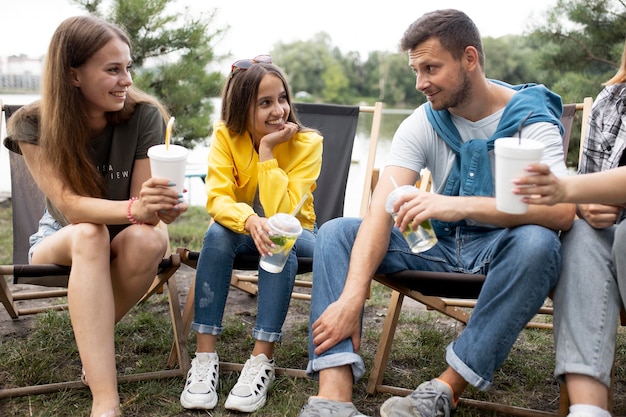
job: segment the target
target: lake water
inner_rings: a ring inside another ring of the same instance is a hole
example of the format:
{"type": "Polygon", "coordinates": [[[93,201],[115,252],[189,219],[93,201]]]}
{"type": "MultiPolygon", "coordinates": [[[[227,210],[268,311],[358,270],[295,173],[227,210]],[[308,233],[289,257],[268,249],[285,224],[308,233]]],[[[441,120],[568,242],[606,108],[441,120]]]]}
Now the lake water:
{"type": "MultiPolygon", "coordinates": [[[[345,203],[344,216],[358,216],[365,175],[365,166],[369,147],[370,129],[373,115],[364,112],[360,117],[354,145],[351,168],[350,167],[345,203]]],[[[206,173],[206,164],[208,152],[208,146],[198,146],[191,151],[187,163],[187,172],[186,187],[188,191],[185,196],[190,205],[204,206],[206,202],[206,196],[204,184],[198,175],[206,173]]],[[[407,116],[410,110],[383,110],[383,114],[376,155],[375,166],[380,168],[384,165],[393,134],[402,120],[407,116]]],[[[8,152],[4,146],[0,146],[0,195],[10,195],[10,174],[8,152]]],[[[0,100],[6,104],[27,104],[37,99],[39,95],[0,94],[0,100]]],[[[5,138],[5,127],[3,123],[0,137],[5,138]]]]}

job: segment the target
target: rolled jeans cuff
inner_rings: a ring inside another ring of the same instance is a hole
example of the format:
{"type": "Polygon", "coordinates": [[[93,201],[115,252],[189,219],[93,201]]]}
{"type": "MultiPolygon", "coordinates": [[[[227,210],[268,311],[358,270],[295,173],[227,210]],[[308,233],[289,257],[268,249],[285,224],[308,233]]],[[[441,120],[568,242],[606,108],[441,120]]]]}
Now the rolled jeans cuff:
{"type": "Polygon", "coordinates": [[[200,323],[194,322],[193,321],[191,327],[196,333],[203,334],[207,334],[215,336],[219,336],[222,332],[223,331],[223,327],[222,326],[218,326],[206,325],[200,323]]]}
{"type": "Polygon", "coordinates": [[[449,366],[451,367],[459,374],[470,384],[481,390],[487,390],[490,386],[492,382],[484,379],[478,375],[465,364],[456,354],[453,348],[455,343],[451,343],[447,346],[446,353],[446,360],[449,366]]]}
{"type": "Polygon", "coordinates": [[[253,328],[253,334],[252,334],[254,339],[257,340],[265,342],[276,342],[280,340],[282,336],[282,332],[270,332],[262,330],[263,329],[259,330],[255,328],[254,330],[253,328]]]}
{"type": "Polygon", "coordinates": [[[345,352],[343,353],[331,354],[315,358],[308,363],[306,372],[308,376],[314,379],[318,379],[320,370],[339,367],[347,365],[350,365],[353,376],[353,382],[355,382],[363,376],[365,372],[365,367],[362,359],[358,354],[345,352]]]}

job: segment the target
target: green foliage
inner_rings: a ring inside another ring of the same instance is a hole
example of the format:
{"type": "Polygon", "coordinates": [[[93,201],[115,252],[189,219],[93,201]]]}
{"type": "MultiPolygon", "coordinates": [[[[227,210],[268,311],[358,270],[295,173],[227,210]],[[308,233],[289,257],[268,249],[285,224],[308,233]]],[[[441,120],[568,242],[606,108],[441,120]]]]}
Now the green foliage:
{"type": "Polygon", "coordinates": [[[626,33],[626,6],[621,0],[559,0],[546,16],[544,21],[538,21],[528,40],[537,51],[538,63],[545,71],[548,81],[555,91],[562,95],[565,102],[579,101],[586,96],[595,97],[602,87],[601,83],[609,79],[618,69],[624,46],[624,33],[626,33]]]}
{"type": "Polygon", "coordinates": [[[162,100],[176,119],[172,141],[190,147],[206,139],[212,133],[212,124],[210,118],[214,110],[209,98],[219,96],[223,80],[222,74],[207,71],[208,65],[215,60],[213,46],[226,29],[214,29],[213,24],[215,12],[191,16],[187,13],[169,13],[167,7],[174,1],[170,0],[113,0],[106,11],[102,7],[103,0],[73,0],[90,13],[104,18],[126,29],[133,43],[132,56],[135,68],[134,81],[138,87],[162,100]]]}

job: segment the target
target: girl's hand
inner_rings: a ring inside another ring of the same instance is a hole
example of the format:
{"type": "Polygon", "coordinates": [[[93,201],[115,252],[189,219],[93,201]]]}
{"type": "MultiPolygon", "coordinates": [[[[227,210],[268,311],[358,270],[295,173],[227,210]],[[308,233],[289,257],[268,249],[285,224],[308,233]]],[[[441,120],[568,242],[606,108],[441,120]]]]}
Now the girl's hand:
{"type": "Polygon", "coordinates": [[[604,229],[613,226],[620,217],[624,206],[618,206],[599,204],[578,204],[578,214],[591,225],[594,229],[604,229]]]}
{"type": "Polygon", "coordinates": [[[267,225],[268,218],[253,215],[248,218],[245,225],[246,229],[250,234],[260,255],[265,256],[271,253],[271,248],[275,247],[275,244],[269,239],[269,228],[267,225]]]}
{"type": "Polygon", "coordinates": [[[150,178],[142,184],[139,194],[139,198],[132,206],[132,214],[135,219],[146,223],[155,224],[162,220],[167,223],[172,221],[176,218],[183,212],[187,210],[187,206],[182,197],[182,194],[179,195],[176,190],[171,187],[169,180],[162,178],[150,178]]]}
{"type": "Polygon", "coordinates": [[[517,186],[513,190],[514,194],[526,196],[522,200],[529,204],[536,204],[553,205],[564,201],[566,194],[566,188],[562,181],[554,175],[546,164],[533,164],[525,168],[529,175],[517,178],[512,182],[517,186]]]}
{"type": "Polygon", "coordinates": [[[183,201],[175,206],[170,210],[159,210],[156,214],[159,219],[165,223],[168,224],[172,223],[175,220],[182,214],[187,211],[188,207],[188,203],[183,201]]]}
{"type": "Polygon", "coordinates": [[[273,132],[266,135],[262,138],[261,137],[260,146],[266,145],[272,148],[281,143],[289,141],[294,135],[298,131],[298,127],[295,123],[291,122],[286,122],[282,130],[273,132]]]}

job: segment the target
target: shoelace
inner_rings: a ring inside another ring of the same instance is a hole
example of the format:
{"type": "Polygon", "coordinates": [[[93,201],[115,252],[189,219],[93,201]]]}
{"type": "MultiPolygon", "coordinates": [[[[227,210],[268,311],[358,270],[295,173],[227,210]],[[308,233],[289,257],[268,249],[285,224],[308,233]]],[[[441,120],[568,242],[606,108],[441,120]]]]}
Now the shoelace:
{"type": "Polygon", "coordinates": [[[204,381],[203,375],[209,375],[209,371],[211,371],[214,366],[212,362],[204,362],[196,361],[195,371],[193,376],[196,380],[200,381],[204,381]]]}
{"type": "Polygon", "coordinates": [[[248,384],[252,383],[255,378],[261,371],[263,363],[259,363],[253,364],[251,361],[247,363],[242,371],[242,375],[241,382],[248,384]]]}
{"type": "Polygon", "coordinates": [[[415,392],[411,393],[411,397],[418,399],[431,399],[433,402],[435,408],[440,400],[443,400],[443,405],[445,416],[446,417],[450,416],[450,403],[449,398],[445,396],[443,392],[437,390],[431,386],[427,388],[423,388],[423,392],[415,392]]]}

